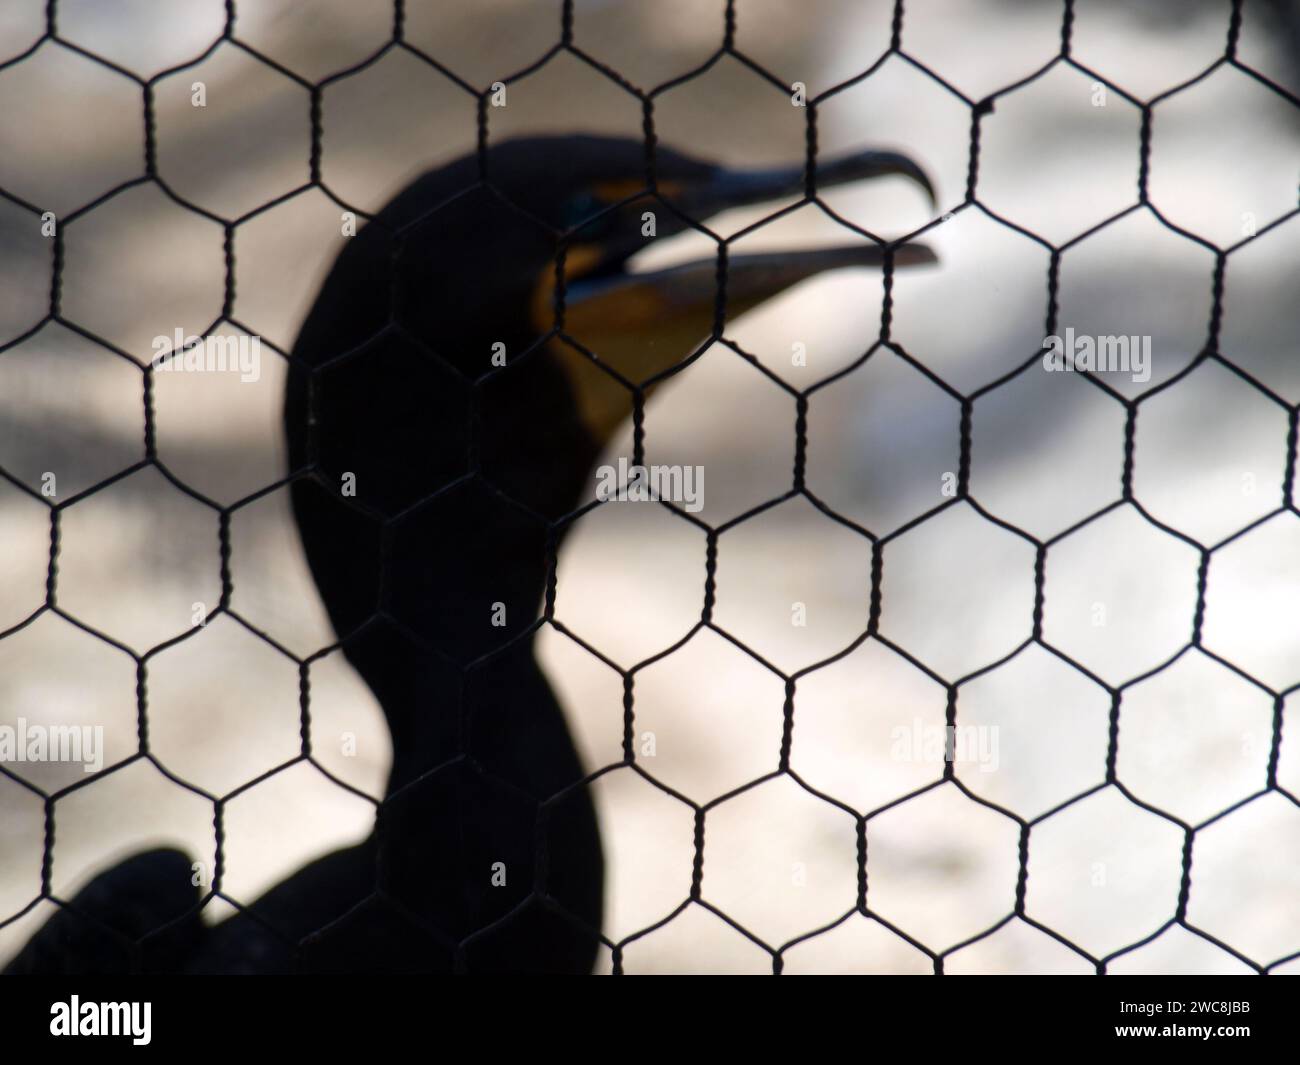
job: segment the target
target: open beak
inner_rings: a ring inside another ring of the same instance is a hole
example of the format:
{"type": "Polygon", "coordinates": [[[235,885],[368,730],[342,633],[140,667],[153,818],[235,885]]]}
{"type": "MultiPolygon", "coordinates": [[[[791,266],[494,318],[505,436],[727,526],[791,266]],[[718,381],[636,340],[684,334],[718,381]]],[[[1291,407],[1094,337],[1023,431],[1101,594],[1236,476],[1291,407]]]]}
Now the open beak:
{"type": "MultiPolygon", "coordinates": [[[[632,386],[644,384],[683,360],[718,328],[719,261],[716,255],[639,273],[626,271],[626,260],[645,243],[638,235],[635,247],[609,245],[594,250],[595,269],[566,283],[564,333],[578,341],[596,360],[632,386]]],[[[852,267],[879,268],[890,256],[896,268],[936,262],[933,252],[923,244],[905,243],[891,247],[857,236],[853,241],[829,247],[734,254],[729,247],[723,283],[725,317],[731,319],[809,278],[828,271],[852,267]]],[[[668,198],[673,207],[700,224],[727,209],[802,196],[807,188],[803,166],[742,172],[716,167],[701,181],[679,185],[668,198]]],[[[605,441],[630,409],[629,388],[586,358],[565,358],[583,418],[596,441],[605,441]]],[[[901,176],[921,186],[934,206],[934,189],[925,172],[905,154],[866,150],[818,164],[815,189],[883,176],[901,176]]],[[[687,228],[673,219],[674,232],[687,228]]]]}
{"type": "MultiPolygon", "coordinates": [[[[621,267],[628,249],[612,248],[608,251],[618,266],[575,279],[567,287],[566,304],[575,320],[636,331],[661,316],[698,318],[701,310],[714,308],[717,286],[717,256],[695,260],[644,273],[625,272],[621,267]]],[[[851,243],[794,251],[729,254],[726,266],[726,299],[729,316],[734,317],[804,280],[827,271],[851,267],[881,267],[888,249],[861,236],[851,243]]],[[[804,195],[806,186],[803,166],[745,171],[717,167],[704,181],[683,187],[669,198],[674,207],[701,224],[725,210],[804,195]]],[[[898,152],[867,150],[819,163],[815,176],[817,189],[886,176],[903,176],[923,189],[933,208],[936,194],[927,175],[912,159],[898,152]]],[[[892,249],[896,268],[935,263],[933,252],[923,244],[907,243],[892,249]]],[[[710,316],[696,340],[708,334],[713,323],[710,316]]]]}

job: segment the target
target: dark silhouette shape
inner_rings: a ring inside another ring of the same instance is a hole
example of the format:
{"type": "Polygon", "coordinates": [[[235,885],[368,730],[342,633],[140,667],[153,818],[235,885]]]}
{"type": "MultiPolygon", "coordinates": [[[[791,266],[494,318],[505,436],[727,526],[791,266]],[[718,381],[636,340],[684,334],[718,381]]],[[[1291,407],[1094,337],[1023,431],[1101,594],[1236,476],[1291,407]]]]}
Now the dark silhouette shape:
{"type": "MultiPolygon", "coordinates": [[[[511,141],[488,152],[485,184],[474,156],[417,179],[344,246],[294,346],[285,406],[294,509],[308,561],[346,656],[380,701],[392,733],[395,762],[372,837],[308,864],[235,916],[209,930],[201,925],[188,859],[172,850],[140,854],[98,877],[39,931],[7,971],[382,972],[481,971],[590,972],[600,943],[603,861],[593,806],[559,706],[533,658],[532,638],[563,523],[592,487],[591,468],[600,448],[632,407],[632,390],[553,333],[559,327],[634,386],[684,360],[719,320],[715,259],[639,274],[628,272],[628,258],[647,244],[645,211],[652,211],[657,237],[678,232],[724,208],[803,194],[803,168],[740,173],[659,148],[653,162],[659,195],[624,203],[646,187],[646,146],[636,141],[575,137],[511,141]],[[560,247],[565,285],[562,320],[554,293],[560,247]]],[[[849,247],[727,257],[726,312],[733,315],[824,269],[881,264],[883,250],[863,240],[849,247]]],[[[895,173],[931,187],[917,166],[900,154],[867,152],[819,166],[819,185],[895,173]]],[[[904,244],[893,251],[896,266],[933,261],[925,247],[904,244]]]]}

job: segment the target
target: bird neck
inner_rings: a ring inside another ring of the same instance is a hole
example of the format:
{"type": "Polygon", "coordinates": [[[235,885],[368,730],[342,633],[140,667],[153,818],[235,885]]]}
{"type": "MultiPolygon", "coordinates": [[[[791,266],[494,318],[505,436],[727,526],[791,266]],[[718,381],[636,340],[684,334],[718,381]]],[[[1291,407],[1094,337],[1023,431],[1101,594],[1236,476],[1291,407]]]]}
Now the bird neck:
{"type": "MultiPolygon", "coordinates": [[[[391,728],[394,756],[390,790],[458,756],[495,760],[531,777],[528,763],[542,751],[567,766],[568,737],[562,715],[534,660],[532,643],[547,582],[571,516],[590,484],[597,448],[575,416],[568,383],[544,349],[479,388],[479,467],[391,523],[383,567],[380,617],[344,643],[346,654],[379,699],[391,728]]],[[[327,604],[364,599],[367,593],[341,595],[340,565],[317,567],[327,604]]],[[[347,617],[333,619],[341,632],[347,631],[347,617]]]]}

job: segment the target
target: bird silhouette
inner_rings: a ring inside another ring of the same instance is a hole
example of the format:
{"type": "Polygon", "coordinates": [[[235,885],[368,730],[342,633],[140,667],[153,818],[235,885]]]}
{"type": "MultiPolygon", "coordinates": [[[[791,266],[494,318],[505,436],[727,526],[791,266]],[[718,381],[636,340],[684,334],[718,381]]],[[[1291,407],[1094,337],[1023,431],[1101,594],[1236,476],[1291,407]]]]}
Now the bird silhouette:
{"type": "MultiPolygon", "coordinates": [[[[808,187],[803,166],[744,172],[630,139],[568,137],[515,140],[460,160],[415,180],[347,242],[324,283],[293,348],[284,409],[293,511],[311,571],[344,653],[377,697],[392,735],[393,765],[371,837],[309,863],[220,925],[204,926],[189,857],[167,848],[140,853],[98,876],[35,934],[6,972],[591,972],[601,940],[603,858],[591,793],[556,699],[534,658],[533,639],[564,530],[593,487],[591,467],[640,394],[736,315],[807,278],[833,268],[933,262],[924,245],[879,246],[863,239],[836,248],[726,255],[638,273],[629,262],[644,247],[733,207],[801,196],[808,187]]],[[[923,170],[898,152],[864,151],[818,165],[817,187],[886,175],[901,175],[933,193],[923,170]]]]}

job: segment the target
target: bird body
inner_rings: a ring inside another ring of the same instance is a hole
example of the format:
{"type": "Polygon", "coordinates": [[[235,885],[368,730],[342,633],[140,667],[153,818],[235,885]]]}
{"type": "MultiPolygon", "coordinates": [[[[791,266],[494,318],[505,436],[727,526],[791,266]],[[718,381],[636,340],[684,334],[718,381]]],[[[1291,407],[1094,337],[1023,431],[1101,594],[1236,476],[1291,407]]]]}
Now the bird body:
{"type": "MultiPolygon", "coordinates": [[[[313,861],[217,927],[202,927],[187,859],[175,851],[150,851],[100,875],[37,934],[8,971],[365,972],[591,972],[601,939],[604,861],[591,794],[561,709],[532,654],[539,613],[564,531],[592,487],[591,470],[602,446],[633,407],[635,390],[680,362],[717,327],[720,307],[734,314],[822,270],[884,261],[877,245],[729,258],[725,299],[719,297],[714,260],[636,275],[627,262],[643,246],[642,211],[657,211],[661,237],[729,207],[803,191],[803,169],[742,173],[658,148],[651,192],[643,143],[600,138],[545,138],[510,142],[425,175],[410,185],[344,246],[303,325],[292,355],[284,405],[293,510],[311,571],[344,653],[380,702],[393,737],[393,766],[370,838],[313,861]],[[108,938],[84,930],[113,925],[108,938]]],[[[914,163],[894,153],[866,152],[827,166],[830,181],[899,173],[930,187],[914,163]]],[[[903,244],[890,252],[897,266],[931,259],[923,247],[903,244]]]]}

